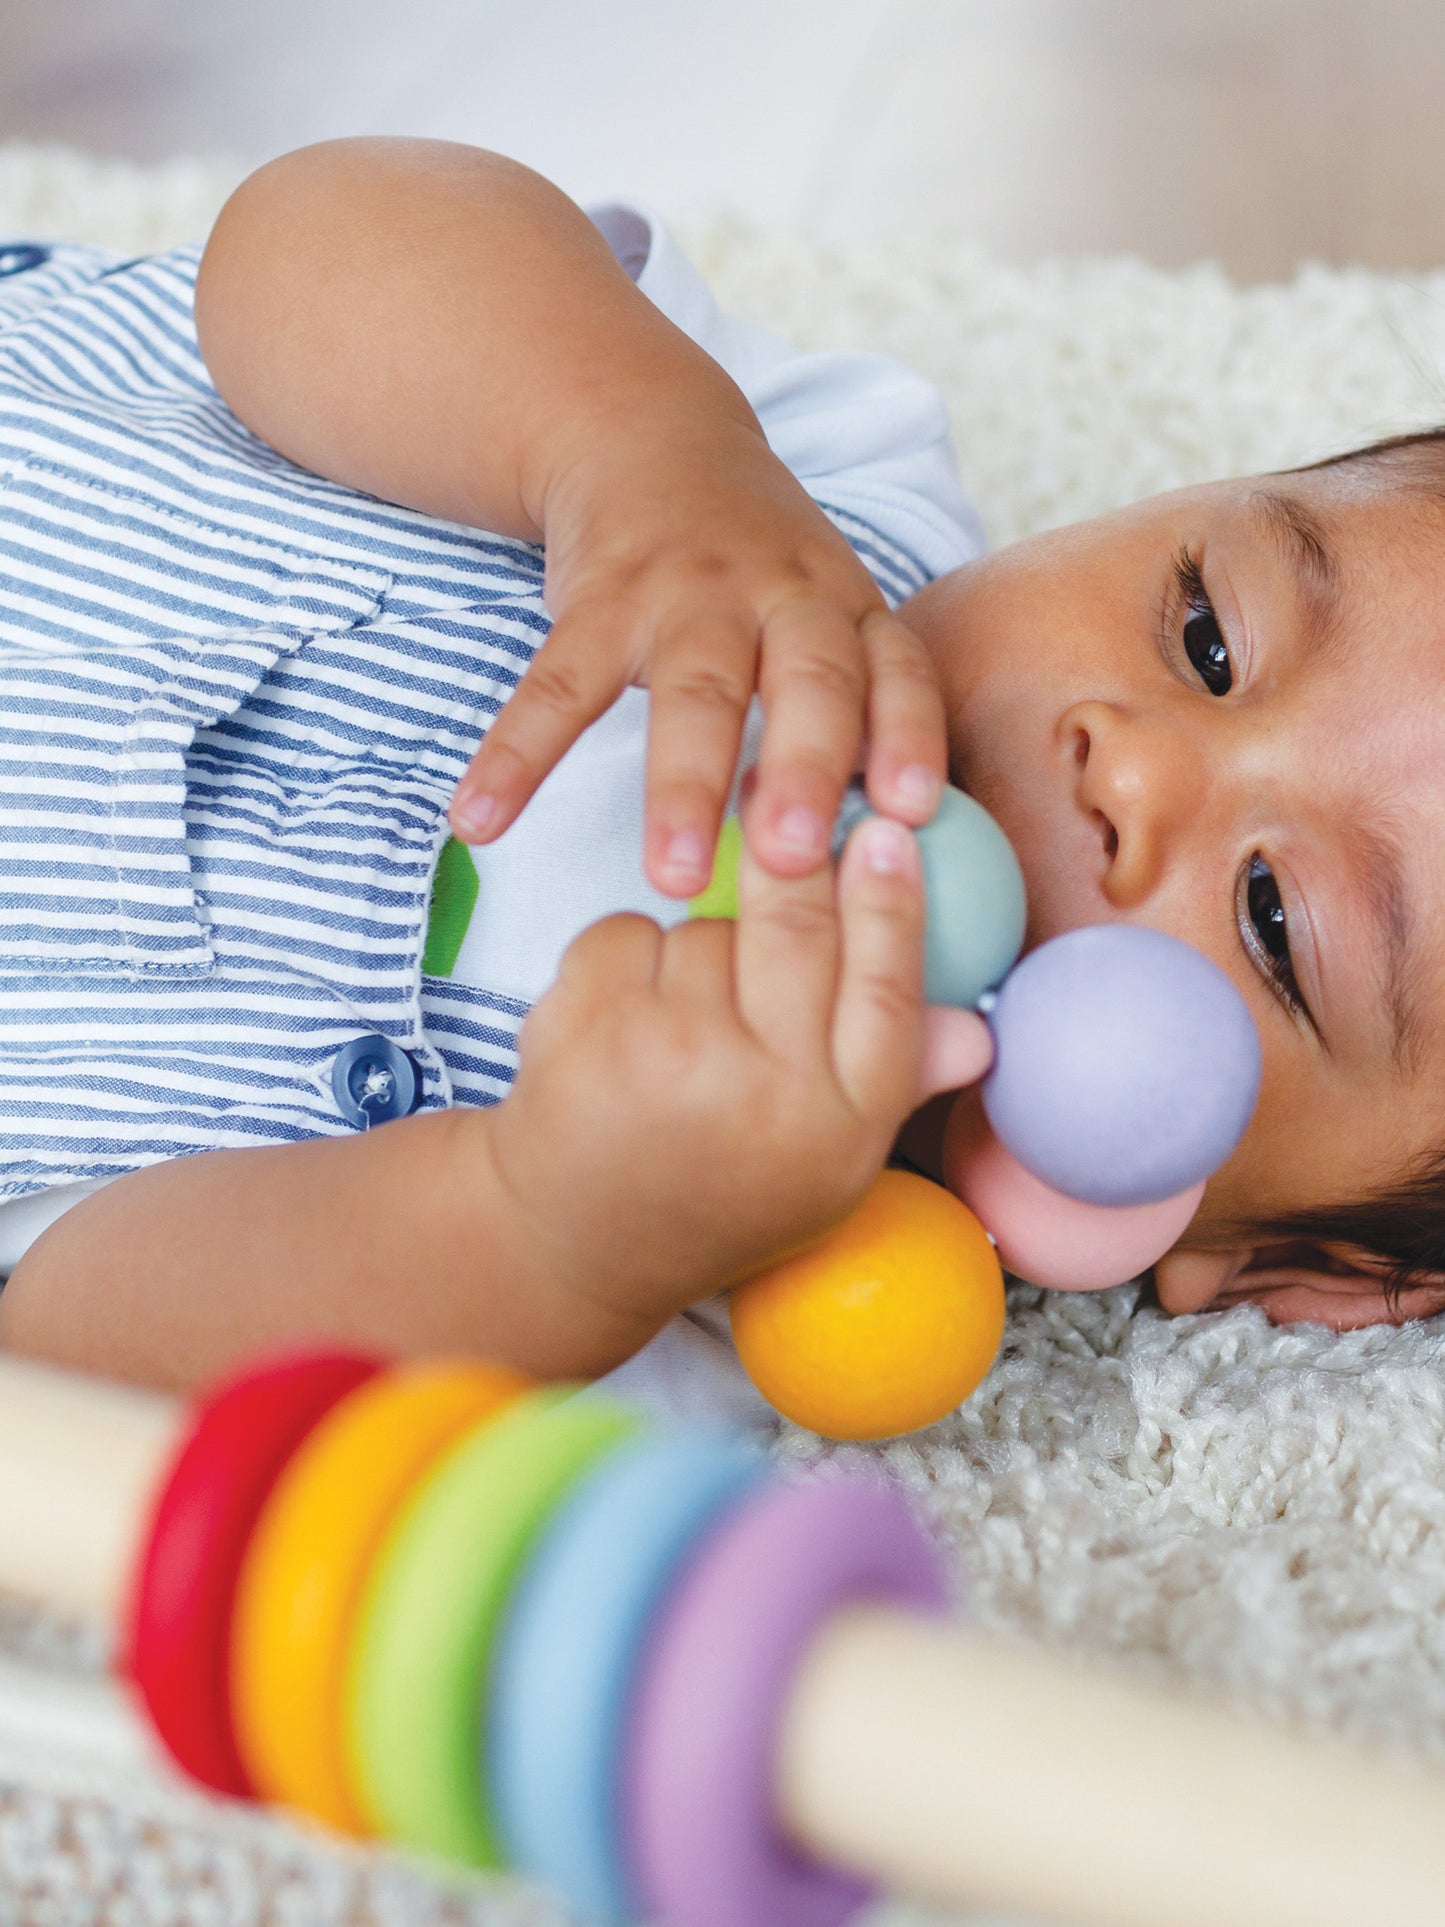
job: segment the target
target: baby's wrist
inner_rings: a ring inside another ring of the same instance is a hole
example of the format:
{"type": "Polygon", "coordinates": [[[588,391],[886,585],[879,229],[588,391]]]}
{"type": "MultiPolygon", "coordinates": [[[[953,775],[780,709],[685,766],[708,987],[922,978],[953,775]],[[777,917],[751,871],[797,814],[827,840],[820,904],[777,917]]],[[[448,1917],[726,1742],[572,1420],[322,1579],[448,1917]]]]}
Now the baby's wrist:
{"type": "Polygon", "coordinates": [[[523,498],[548,540],[555,537],[560,523],[582,524],[597,509],[615,515],[633,474],[639,493],[656,494],[668,468],[693,469],[700,458],[707,469],[731,447],[773,461],[766,436],[746,397],[726,373],[699,350],[680,371],[664,357],[643,361],[627,380],[619,378],[592,406],[564,410],[552,435],[537,438],[522,486],[523,498]]]}
{"type": "Polygon", "coordinates": [[[612,1288],[609,1270],[569,1237],[567,1227],[533,1207],[522,1193],[498,1150],[502,1107],[457,1111],[456,1152],[461,1161],[456,1181],[476,1203],[469,1216],[476,1245],[476,1269],[499,1301],[488,1309],[488,1321],[507,1344],[507,1360],[543,1379],[601,1377],[653,1338],[664,1320],[626,1305],[612,1288]]]}

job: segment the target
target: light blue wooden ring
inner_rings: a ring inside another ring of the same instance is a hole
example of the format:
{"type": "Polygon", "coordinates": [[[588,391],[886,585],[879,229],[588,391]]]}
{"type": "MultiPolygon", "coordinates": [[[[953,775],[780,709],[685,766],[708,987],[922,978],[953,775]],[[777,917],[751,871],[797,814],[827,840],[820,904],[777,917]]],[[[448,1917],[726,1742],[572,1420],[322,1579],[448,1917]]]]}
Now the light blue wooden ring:
{"type": "Polygon", "coordinates": [[[638,1917],[634,1883],[625,1863],[619,1808],[620,1754],[632,1681],[668,1586],[709,1528],[768,1477],[767,1459],[735,1434],[690,1427],[635,1439],[582,1478],[549,1523],[512,1598],[495,1656],[485,1744],[497,1826],[512,1865],[562,1890],[580,1915],[621,1927],[638,1917]]]}

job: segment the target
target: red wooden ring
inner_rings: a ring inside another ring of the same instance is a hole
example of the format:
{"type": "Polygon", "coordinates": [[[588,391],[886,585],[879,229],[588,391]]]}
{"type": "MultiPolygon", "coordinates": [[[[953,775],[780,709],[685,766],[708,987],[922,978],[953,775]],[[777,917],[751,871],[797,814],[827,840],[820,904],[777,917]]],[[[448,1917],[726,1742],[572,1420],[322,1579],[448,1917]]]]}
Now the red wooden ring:
{"type": "Polygon", "coordinates": [[[122,1648],[124,1669],[136,1684],[162,1741],[187,1773],[222,1793],[254,1796],[235,1741],[229,1704],[228,1657],[233,1604],[241,1563],[256,1520],[277,1478],[302,1440],[334,1404],[381,1368],[379,1360],[355,1354],[310,1352],[272,1360],[221,1381],[191,1408],[190,1423],[155,1502],[133,1585],[122,1648]]]}

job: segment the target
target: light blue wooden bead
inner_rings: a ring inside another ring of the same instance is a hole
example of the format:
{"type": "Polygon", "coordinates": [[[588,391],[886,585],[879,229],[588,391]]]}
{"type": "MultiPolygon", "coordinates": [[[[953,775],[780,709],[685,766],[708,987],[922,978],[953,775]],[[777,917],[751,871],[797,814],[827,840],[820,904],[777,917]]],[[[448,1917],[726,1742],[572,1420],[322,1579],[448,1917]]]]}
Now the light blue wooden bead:
{"type": "MultiPolygon", "coordinates": [[[[1017,859],[1004,833],[984,808],[960,789],[946,785],[934,817],[916,833],[921,853],[927,900],[925,963],[927,1000],[931,1003],[973,1008],[985,992],[998,985],[1017,959],[1023,943],[1026,920],[1025,888],[1017,859]]],[[[859,788],[847,791],[833,835],[836,852],[858,821],[875,813],[859,788]]]]}

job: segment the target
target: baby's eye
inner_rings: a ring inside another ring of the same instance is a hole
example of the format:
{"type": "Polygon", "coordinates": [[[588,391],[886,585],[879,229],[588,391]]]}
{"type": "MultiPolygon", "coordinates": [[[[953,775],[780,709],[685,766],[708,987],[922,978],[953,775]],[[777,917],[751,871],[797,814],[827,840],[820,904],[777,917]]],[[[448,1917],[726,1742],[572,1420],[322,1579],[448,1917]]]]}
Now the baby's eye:
{"type": "Polygon", "coordinates": [[[1292,964],[1284,909],[1275,878],[1264,860],[1256,856],[1251,860],[1246,879],[1247,916],[1262,949],[1264,966],[1293,1012],[1302,1013],[1304,1009],[1292,964]]]}
{"type": "Polygon", "coordinates": [[[1223,696],[1232,687],[1232,674],[1227,645],[1222,635],[1196,560],[1188,550],[1182,550],[1175,560],[1175,574],[1178,591],[1186,612],[1183,627],[1183,646],[1190,663],[1212,695],[1223,696]]]}

